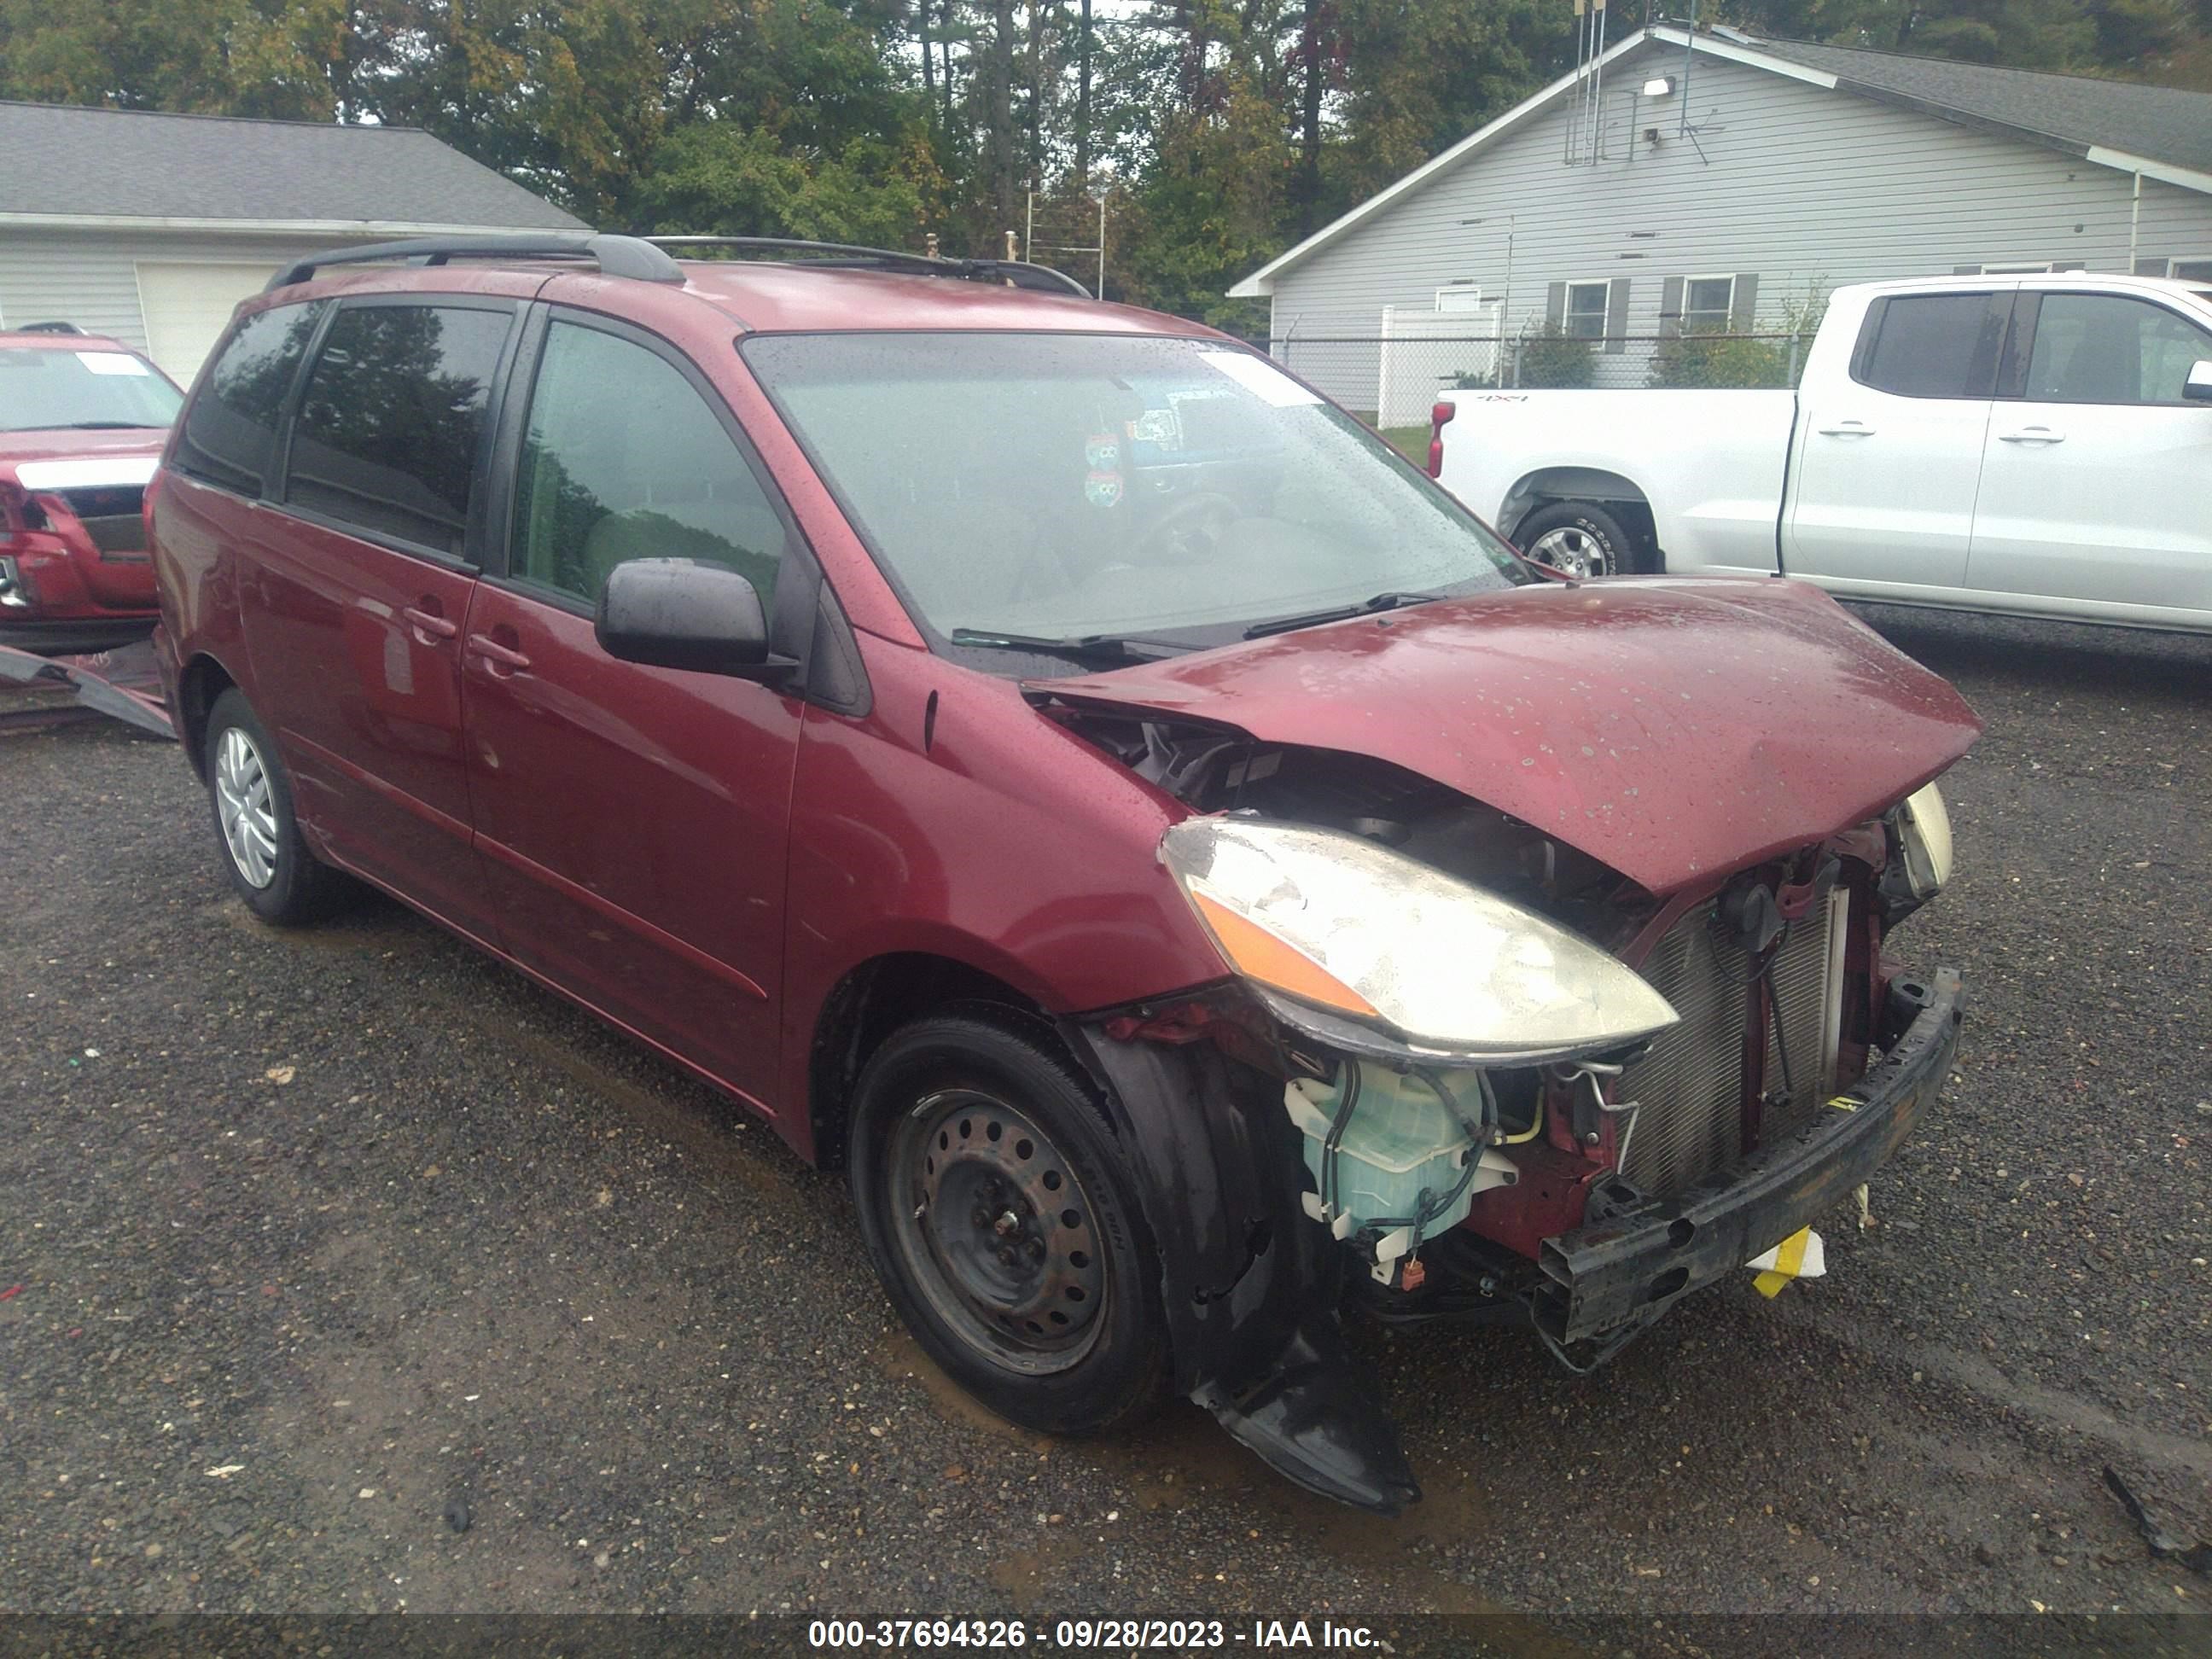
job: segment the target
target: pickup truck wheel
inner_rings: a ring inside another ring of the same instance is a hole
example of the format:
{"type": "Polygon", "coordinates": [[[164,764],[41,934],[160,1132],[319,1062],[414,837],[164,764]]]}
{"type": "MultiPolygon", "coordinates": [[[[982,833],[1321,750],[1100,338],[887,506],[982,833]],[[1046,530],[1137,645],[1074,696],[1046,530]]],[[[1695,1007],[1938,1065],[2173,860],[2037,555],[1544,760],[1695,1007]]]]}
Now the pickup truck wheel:
{"type": "Polygon", "coordinates": [[[855,1092],[850,1173],[862,1233],[890,1301],[930,1356],[959,1383],[1000,1414],[1031,1429],[1066,1435],[1105,1432],[1147,1412],[1164,1394],[1168,1349],[1157,1255],[1144,1224],[1132,1175],[1087,1082],[1069,1060],[1012,1016],[981,1009],[919,1020],[891,1035],[866,1065],[855,1092]]]}
{"type": "Polygon", "coordinates": [[[346,877],[317,860],[304,842],[294,815],[290,785],[270,736],[241,693],[234,686],[219,696],[210,712],[205,737],[205,766],[211,811],[227,872],[236,892],[262,920],[278,925],[297,925],[325,915],[345,889],[346,877]]]}
{"type": "Polygon", "coordinates": [[[1638,570],[1642,565],[1637,540],[1621,520],[1605,509],[1587,502],[1563,502],[1540,508],[1521,523],[1516,540],[1528,559],[1576,578],[1616,575],[1638,570]]]}

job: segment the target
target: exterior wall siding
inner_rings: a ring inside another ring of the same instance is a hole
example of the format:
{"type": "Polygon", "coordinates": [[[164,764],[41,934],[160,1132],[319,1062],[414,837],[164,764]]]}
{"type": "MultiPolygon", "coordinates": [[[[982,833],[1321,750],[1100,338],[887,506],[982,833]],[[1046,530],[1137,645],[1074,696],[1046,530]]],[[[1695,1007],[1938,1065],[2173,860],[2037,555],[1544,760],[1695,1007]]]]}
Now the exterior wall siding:
{"type": "MultiPolygon", "coordinates": [[[[1376,336],[1383,306],[1429,309],[1440,286],[1472,281],[1489,297],[1507,296],[1506,332],[1541,325],[1554,283],[1626,281],[1626,314],[1608,317],[1609,332],[1657,335],[1667,283],[1695,275],[1758,274],[1754,328],[1776,329],[1812,289],[1860,281],[1951,273],[1960,266],[2057,263],[2123,273],[2130,269],[2133,178],[2040,147],[1735,64],[1698,57],[1688,78],[1691,137],[1680,137],[1681,52],[1655,44],[1607,69],[1602,122],[1605,158],[1595,166],[1564,164],[1571,113],[1564,100],[1273,280],[1271,339],[1276,355],[1350,408],[1373,409],[1378,365],[1376,349],[1322,341],[1376,336]],[[1679,90],[1663,100],[1641,96],[1645,79],[1671,74],[1679,90]]],[[[2145,179],[2133,243],[2136,258],[2212,258],[2212,197],[2145,179]]],[[[1601,384],[1638,384],[1640,356],[1600,357],[1601,384]]]]}
{"type": "Polygon", "coordinates": [[[306,252],[374,238],[113,232],[83,232],[0,227],[0,328],[40,320],[66,320],[90,332],[109,335],[143,351],[149,347],[137,280],[139,261],[276,264],[306,252]]]}

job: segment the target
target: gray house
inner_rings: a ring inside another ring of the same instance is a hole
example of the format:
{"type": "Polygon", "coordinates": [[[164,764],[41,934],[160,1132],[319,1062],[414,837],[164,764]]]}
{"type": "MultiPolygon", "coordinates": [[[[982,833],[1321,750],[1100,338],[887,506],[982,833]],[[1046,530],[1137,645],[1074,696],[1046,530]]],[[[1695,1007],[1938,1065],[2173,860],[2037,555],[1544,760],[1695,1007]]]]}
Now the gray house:
{"type": "Polygon", "coordinates": [[[1632,33],[1578,72],[1553,83],[1235,285],[1231,294],[1272,300],[1271,349],[1342,402],[1394,426],[1423,419],[1438,382],[1510,359],[1481,344],[1553,324],[1595,341],[1598,385],[1641,385],[1656,342],[1678,331],[1784,331],[1815,293],[1852,281],[1967,271],[2082,269],[2212,278],[2212,94],[1658,26],[1632,33]]]}
{"type": "Polygon", "coordinates": [[[418,129],[252,120],[0,101],[0,327],[62,319],[141,348],[180,383],[188,383],[240,299],[261,288],[283,261],[313,249],[410,235],[584,229],[580,221],[418,129]]]}

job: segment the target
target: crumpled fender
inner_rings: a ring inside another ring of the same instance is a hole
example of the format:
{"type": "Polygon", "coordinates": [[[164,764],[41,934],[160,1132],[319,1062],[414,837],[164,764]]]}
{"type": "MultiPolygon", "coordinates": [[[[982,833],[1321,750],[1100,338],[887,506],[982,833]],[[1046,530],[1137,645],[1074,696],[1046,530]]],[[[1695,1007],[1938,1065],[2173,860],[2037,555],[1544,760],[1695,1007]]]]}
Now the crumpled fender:
{"type": "Polygon", "coordinates": [[[1173,1348],[1176,1387],[1212,1413],[1231,1434],[1295,1485],[1356,1506],[1395,1516],[1421,1496],[1373,1377],[1349,1352],[1339,1313],[1347,1263],[1344,1252],[1299,1207],[1304,1169],[1294,1133],[1265,1078],[1229,1061],[1212,1043],[1115,1039],[1097,1021],[1067,1023],[1066,1039],[1103,1087],[1117,1133],[1137,1168],[1146,1217],[1161,1257],[1163,1298],[1173,1348]]]}

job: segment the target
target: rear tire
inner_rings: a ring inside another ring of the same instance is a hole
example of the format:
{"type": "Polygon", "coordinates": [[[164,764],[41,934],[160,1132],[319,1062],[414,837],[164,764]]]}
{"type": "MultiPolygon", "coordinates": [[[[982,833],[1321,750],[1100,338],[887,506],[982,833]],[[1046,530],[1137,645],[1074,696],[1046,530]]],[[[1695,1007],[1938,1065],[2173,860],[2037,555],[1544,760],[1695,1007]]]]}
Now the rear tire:
{"type": "Polygon", "coordinates": [[[222,692],[210,710],[205,735],[205,769],[211,811],[224,869],[237,893],[263,921],[279,926],[298,925],[327,915],[347,890],[347,878],[316,860],[302,840],[294,812],[292,790],[273,741],[237,687],[222,692]]]}
{"type": "Polygon", "coordinates": [[[1615,513],[1588,501],[1567,501],[1540,507],[1521,522],[1515,542],[1528,560],[1577,579],[1641,573],[1650,567],[1640,541],[1615,513]]]}
{"type": "Polygon", "coordinates": [[[1165,1395],[1169,1350],[1156,1250],[1144,1221],[1133,1177],[1085,1075],[1050,1042],[1012,1013],[981,1009],[921,1019],[893,1033],[869,1061],[856,1088],[849,1168],[862,1235],[892,1304],[932,1358],[965,1389],[1000,1414],[1024,1426],[1055,1434],[1103,1434],[1140,1418],[1165,1395]]]}

